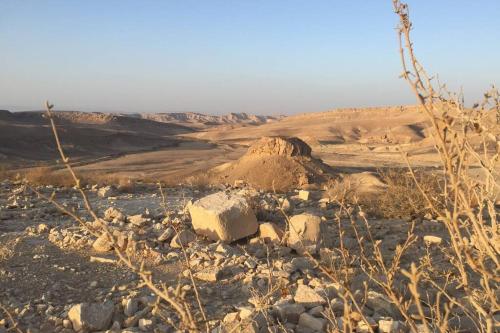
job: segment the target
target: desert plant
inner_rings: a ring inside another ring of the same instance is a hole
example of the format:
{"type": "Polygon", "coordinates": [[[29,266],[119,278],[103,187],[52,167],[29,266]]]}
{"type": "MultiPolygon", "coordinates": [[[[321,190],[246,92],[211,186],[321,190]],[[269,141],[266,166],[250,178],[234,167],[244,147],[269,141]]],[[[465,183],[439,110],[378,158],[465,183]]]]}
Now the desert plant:
{"type": "MultiPolygon", "coordinates": [[[[449,234],[453,253],[453,261],[456,277],[460,282],[459,287],[467,294],[460,305],[470,310],[471,318],[482,331],[494,332],[494,314],[500,310],[498,300],[498,291],[500,279],[500,231],[498,227],[498,215],[495,205],[498,193],[498,161],[500,154],[500,144],[498,134],[498,117],[500,113],[499,93],[494,87],[484,95],[484,100],[470,108],[466,107],[462,94],[454,94],[428,74],[416,58],[411,37],[412,24],[409,17],[409,6],[397,0],[393,0],[394,9],[399,18],[398,32],[400,52],[403,70],[402,77],[408,82],[431,125],[431,133],[434,139],[436,149],[441,159],[441,172],[444,182],[444,186],[440,204],[436,203],[422,187],[409,163],[409,170],[417,186],[431,210],[445,226],[449,234]],[[473,167],[478,169],[478,177],[472,174],[473,167]]],[[[413,271],[413,276],[420,273],[413,271]]]]}

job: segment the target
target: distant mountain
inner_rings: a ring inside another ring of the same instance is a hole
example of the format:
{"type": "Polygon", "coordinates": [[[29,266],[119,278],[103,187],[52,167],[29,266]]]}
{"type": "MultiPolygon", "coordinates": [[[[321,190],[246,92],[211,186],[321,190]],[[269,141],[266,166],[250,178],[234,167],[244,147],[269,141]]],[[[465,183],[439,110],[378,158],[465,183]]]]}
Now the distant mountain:
{"type": "Polygon", "coordinates": [[[191,125],[206,126],[213,126],[229,124],[244,124],[259,125],[276,121],[284,117],[282,116],[268,116],[250,115],[246,113],[231,113],[224,115],[209,115],[191,112],[178,112],[174,113],[143,113],[137,114],[134,116],[146,119],[153,120],[158,122],[175,123],[181,124],[186,123],[191,125]]]}
{"type": "MultiPolygon", "coordinates": [[[[278,120],[282,117],[260,116],[249,115],[245,113],[235,113],[217,116],[190,112],[180,113],[139,113],[133,114],[69,111],[54,111],[54,115],[61,139],[69,155],[75,158],[98,157],[107,156],[131,152],[143,151],[175,146],[183,142],[193,140],[180,137],[179,135],[185,135],[222,125],[260,125],[278,120]]],[[[10,112],[6,110],[0,110],[0,156],[0,160],[30,160],[34,161],[49,160],[57,158],[57,152],[54,145],[53,135],[49,127],[49,123],[44,111],[32,111],[10,112]]]]}

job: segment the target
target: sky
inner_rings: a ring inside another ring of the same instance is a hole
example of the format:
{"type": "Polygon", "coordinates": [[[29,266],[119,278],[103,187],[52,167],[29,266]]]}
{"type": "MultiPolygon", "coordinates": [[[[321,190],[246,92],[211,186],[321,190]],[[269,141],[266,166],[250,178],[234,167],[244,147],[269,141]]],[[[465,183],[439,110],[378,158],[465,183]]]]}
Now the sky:
{"type": "MultiPolygon", "coordinates": [[[[0,0],[0,109],[19,110],[40,110],[46,98],[56,105],[56,109],[113,112],[198,112],[214,114],[241,112],[256,114],[290,114],[322,111],[337,108],[413,104],[415,100],[405,82],[398,78],[401,72],[395,28],[398,20],[392,10],[391,0],[185,0],[170,1],[86,0],[77,1],[0,0]]],[[[416,53],[423,65],[453,89],[463,89],[468,103],[476,102],[492,84],[500,84],[500,0],[408,0],[415,29],[413,34],[416,53]]]]}

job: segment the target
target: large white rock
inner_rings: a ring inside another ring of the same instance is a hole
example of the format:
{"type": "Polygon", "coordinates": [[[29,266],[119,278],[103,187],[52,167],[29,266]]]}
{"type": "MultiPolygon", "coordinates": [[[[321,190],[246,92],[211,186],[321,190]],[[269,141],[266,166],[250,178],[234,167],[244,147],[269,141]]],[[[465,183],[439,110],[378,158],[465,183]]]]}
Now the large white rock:
{"type": "Polygon", "coordinates": [[[68,311],[68,319],[72,321],[74,331],[86,330],[89,331],[98,331],[107,329],[110,325],[114,310],[114,306],[112,302],[107,302],[103,303],[82,303],[75,305],[68,311]]]}
{"type": "Polygon", "coordinates": [[[302,254],[306,252],[313,254],[317,253],[320,247],[321,239],[322,223],[320,217],[310,214],[302,214],[293,216],[290,220],[290,228],[288,242],[288,246],[294,249],[299,253],[302,254]]]}
{"type": "Polygon", "coordinates": [[[228,242],[234,241],[251,235],[257,232],[258,228],[257,220],[255,215],[247,201],[244,197],[234,194],[222,192],[218,192],[207,196],[194,202],[188,209],[192,219],[192,224],[196,233],[215,241],[220,240],[228,242]]]}

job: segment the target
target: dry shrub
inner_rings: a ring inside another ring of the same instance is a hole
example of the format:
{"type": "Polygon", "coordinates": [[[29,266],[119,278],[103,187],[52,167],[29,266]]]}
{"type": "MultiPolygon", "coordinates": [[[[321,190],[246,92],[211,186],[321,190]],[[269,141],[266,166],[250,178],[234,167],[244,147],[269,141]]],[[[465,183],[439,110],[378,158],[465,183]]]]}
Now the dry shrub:
{"type": "MultiPolygon", "coordinates": [[[[52,166],[41,166],[28,169],[20,174],[20,176],[32,185],[50,185],[60,187],[73,187],[75,182],[67,169],[62,169],[52,166]]],[[[101,172],[89,171],[82,171],[79,176],[82,186],[87,185],[91,186],[96,185],[101,186],[112,185],[122,192],[127,193],[134,193],[136,186],[135,181],[129,177],[101,172]]]]}
{"type": "Polygon", "coordinates": [[[71,176],[67,170],[58,170],[53,167],[47,166],[42,166],[29,169],[21,175],[27,181],[31,184],[38,185],[50,185],[64,187],[71,187],[75,184],[72,180],[71,176]]]}
{"type": "MultiPolygon", "coordinates": [[[[365,212],[371,216],[383,218],[410,218],[423,217],[432,212],[422,193],[415,184],[413,177],[407,169],[388,169],[379,171],[380,178],[387,185],[386,189],[375,194],[369,194],[361,195],[358,202],[363,208],[365,212]]],[[[421,170],[415,171],[415,176],[421,187],[428,197],[433,198],[433,201],[437,203],[442,201],[443,185],[443,179],[438,175],[429,171],[421,170]]]]}

